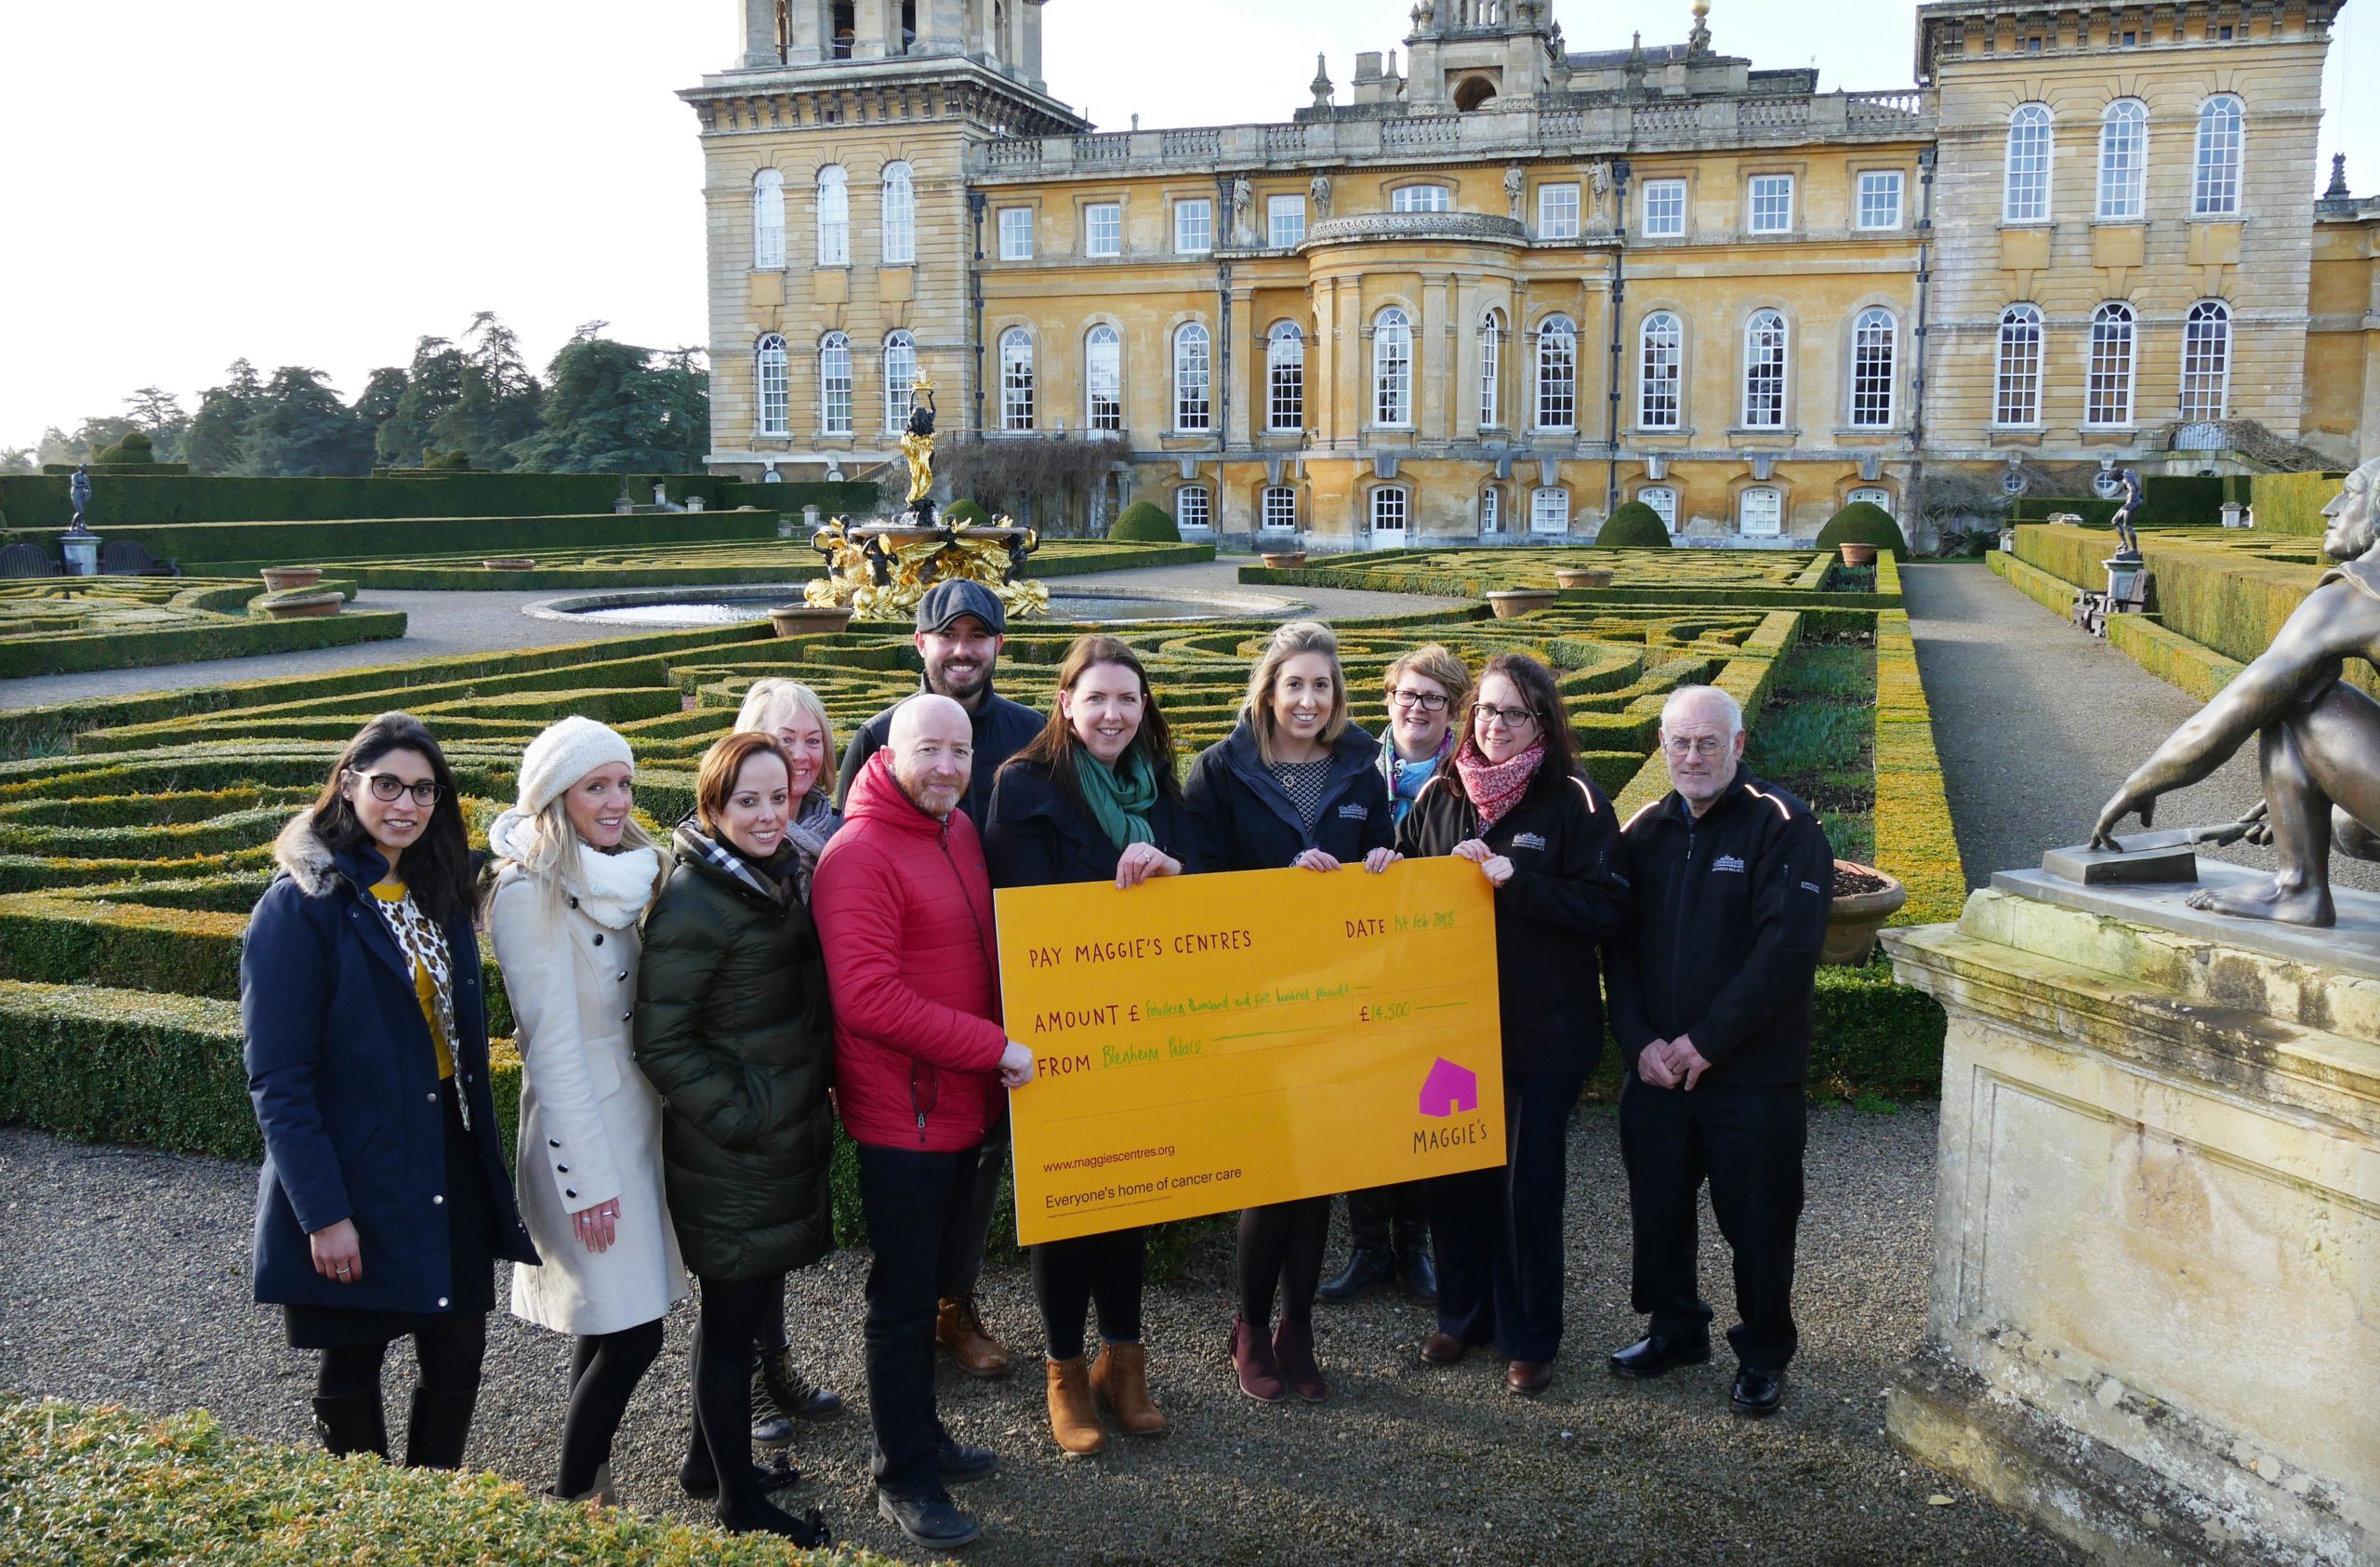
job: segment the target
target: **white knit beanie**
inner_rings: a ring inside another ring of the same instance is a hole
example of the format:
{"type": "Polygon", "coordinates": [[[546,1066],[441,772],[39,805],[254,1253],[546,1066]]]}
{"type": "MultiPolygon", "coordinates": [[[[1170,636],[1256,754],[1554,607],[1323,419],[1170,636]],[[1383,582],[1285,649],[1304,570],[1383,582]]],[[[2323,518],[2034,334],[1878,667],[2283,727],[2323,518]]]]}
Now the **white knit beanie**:
{"type": "Polygon", "coordinates": [[[526,748],[520,769],[518,808],[522,815],[532,817],[595,769],[614,763],[634,765],[629,743],[610,727],[580,715],[568,716],[543,731],[526,748]]]}

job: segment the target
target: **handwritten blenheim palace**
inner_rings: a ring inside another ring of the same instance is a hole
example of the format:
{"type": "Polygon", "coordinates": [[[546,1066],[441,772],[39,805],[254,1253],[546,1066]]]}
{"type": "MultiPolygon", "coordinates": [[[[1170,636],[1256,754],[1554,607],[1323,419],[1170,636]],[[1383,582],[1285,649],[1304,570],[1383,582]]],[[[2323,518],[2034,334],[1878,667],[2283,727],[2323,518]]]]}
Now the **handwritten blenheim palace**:
{"type": "Polygon", "coordinates": [[[1113,460],[1078,525],[1136,498],[1157,501],[1193,537],[1291,538],[1316,549],[1592,536],[1616,502],[1641,499],[1690,538],[1805,538],[1851,498],[1901,511],[1921,473],[2115,460],[2154,471],[2230,471],[2244,420],[2345,463],[2380,453],[2380,203],[2317,190],[2321,70],[2341,0],[2186,0],[2100,5],[1939,0],[1919,6],[1913,88],[1819,93],[1813,69],[1761,70],[1716,46],[1706,0],[1693,0],[1681,42],[1570,53],[1549,0],[1418,0],[1400,49],[1358,55],[1344,85],[1319,60],[1309,103],[1282,123],[1100,132],[1042,81],[1043,0],[746,0],[742,59],[690,91],[706,153],[715,469],[751,476],[869,472],[891,460],[915,378],[934,382],[945,432],[1112,444],[1113,460]]]}

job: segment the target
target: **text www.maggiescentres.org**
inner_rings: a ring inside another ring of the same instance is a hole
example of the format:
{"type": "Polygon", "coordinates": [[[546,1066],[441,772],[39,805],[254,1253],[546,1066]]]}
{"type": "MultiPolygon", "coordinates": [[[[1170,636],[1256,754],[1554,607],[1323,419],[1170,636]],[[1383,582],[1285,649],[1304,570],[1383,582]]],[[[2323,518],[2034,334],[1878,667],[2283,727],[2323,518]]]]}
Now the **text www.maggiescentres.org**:
{"type": "MultiPolygon", "coordinates": [[[[1094,1190],[1066,1194],[1044,1194],[1045,1211],[1153,1195],[1167,1190],[1185,1189],[1236,1180],[1243,1173],[1236,1167],[1202,1173],[1180,1175],[1148,1181],[1120,1183],[1094,1190]]],[[[1092,1155],[1044,1163],[1045,1174],[1073,1169],[1097,1168],[1141,1160],[1175,1157],[1175,1148],[1169,1146],[1092,1155]]]]}

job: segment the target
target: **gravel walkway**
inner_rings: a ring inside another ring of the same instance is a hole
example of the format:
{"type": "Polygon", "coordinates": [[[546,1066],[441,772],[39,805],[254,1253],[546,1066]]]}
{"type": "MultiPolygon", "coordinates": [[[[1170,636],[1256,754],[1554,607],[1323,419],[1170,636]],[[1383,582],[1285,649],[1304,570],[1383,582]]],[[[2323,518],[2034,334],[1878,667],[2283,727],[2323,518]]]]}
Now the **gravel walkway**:
{"type": "MultiPolygon", "coordinates": [[[[1335,1398],[1322,1408],[1262,1406],[1239,1396],[1227,1373],[1229,1241],[1219,1237],[1183,1282],[1151,1289],[1146,1321],[1155,1388],[1174,1432],[1086,1460],[1064,1460],[1048,1439],[1027,1277],[1015,1262],[986,1269],[985,1311],[1022,1362],[1011,1380],[983,1385],[944,1372],[941,1404],[959,1435],[999,1450],[1004,1472],[959,1495],[987,1528],[972,1559],[989,1563],[1104,1561],[1612,1563],[2061,1563],[2074,1560],[1975,1496],[1895,1454],[1881,1433],[1881,1388],[1889,1368],[1915,1346],[1924,1322],[1937,1119],[1921,1106],[1877,1117],[1832,1108],[1814,1114],[1798,1298],[1805,1341],[1781,1416],[1755,1425],[1727,1413],[1724,1362],[1638,1386],[1610,1380],[1599,1358],[1639,1330],[1626,1305],[1626,1224],[1615,1119],[1608,1109],[1584,1110],[1571,1134],[1570,1348],[1552,1392],[1535,1402],[1506,1396],[1492,1359],[1434,1371],[1415,1359],[1429,1314],[1398,1300],[1319,1309],[1318,1329],[1335,1398]]],[[[229,1162],[71,1143],[20,1129],[0,1129],[0,1255],[17,1260],[0,1275],[0,1388],[159,1410],[205,1405],[237,1430],[303,1444],[312,1358],[284,1348],[275,1315],[250,1305],[245,1276],[255,1174],[229,1162]]],[[[822,1507],[847,1542],[919,1559],[874,1513],[867,1484],[858,1321],[865,1255],[840,1254],[795,1278],[792,1316],[812,1369],[854,1404],[839,1423],[801,1430],[794,1455],[812,1478],[787,1499],[822,1507]]],[[[535,1488],[551,1483],[567,1342],[497,1314],[470,1461],[535,1488]]],[[[627,1506],[701,1521],[673,1482],[687,1428],[682,1377],[689,1312],[670,1321],[670,1348],[629,1412],[616,1469],[627,1506]]],[[[1705,1290],[1725,1301],[1726,1266],[1706,1217],[1705,1290]]],[[[392,1405],[401,1418],[403,1375],[391,1371],[392,1405]]]]}

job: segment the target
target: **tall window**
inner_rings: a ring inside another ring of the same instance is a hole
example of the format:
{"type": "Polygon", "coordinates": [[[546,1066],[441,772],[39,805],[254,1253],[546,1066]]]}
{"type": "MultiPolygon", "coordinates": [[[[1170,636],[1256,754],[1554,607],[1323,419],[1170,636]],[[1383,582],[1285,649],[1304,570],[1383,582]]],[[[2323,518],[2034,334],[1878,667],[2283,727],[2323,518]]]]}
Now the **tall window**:
{"type": "Polygon", "coordinates": [[[1210,352],[1210,337],[1204,325],[1195,322],[1183,325],[1175,331],[1173,376],[1175,410],[1174,428],[1181,432],[1210,432],[1212,419],[1210,352]]]}
{"type": "Polygon", "coordinates": [[[786,339],[779,334],[768,334],[760,339],[756,348],[756,380],[759,408],[759,434],[780,436],[789,434],[789,357],[786,339]]]}
{"type": "Polygon", "coordinates": [[[2092,319],[2086,398],[2085,421],[2089,425],[2122,426],[2132,424],[2136,339],[2136,315],[2130,304],[2111,301],[2097,308],[2092,319]]]}
{"type": "Polygon", "coordinates": [[[1115,258],[1120,255],[1121,246],[1120,205],[1116,203],[1089,204],[1085,208],[1086,255],[1094,258],[1115,258]]]}
{"type": "Polygon", "coordinates": [[[884,426],[889,432],[905,429],[917,374],[917,354],[913,335],[906,330],[894,330],[885,338],[883,352],[885,405],[884,426]]]}
{"type": "Polygon", "coordinates": [[[1537,332],[1535,360],[1536,429],[1546,431],[1568,431],[1577,428],[1577,334],[1571,319],[1559,314],[1546,318],[1537,332]]]}
{"type": "Polygon", "coordinates": [[[912,169],[906,162],[894,162],[884,166],[881,194],[882,219],[882,260],[887,265],[907,265],[915,262],[915,190],[912,169]]]}
{"type": "Polygon", "coordinates": [[[1646,315],[1640,332],[1640,402],[1637,424],[1645,430],[1675,430],[1682,422],[1683,326],[1680,316],[1663,310],[1646,315]]]}
{"type": "Polygon", "coordinates": [[[853,431],[853,362],[848,335],[832,331],[822,338],[820,350],[821,432],[828,435],[850,435],[853,431]]]}
{"type": "Polygon", "coordinates": [[[2103,115],[2100,138],[2096,216],[2101,220],[2135,220],[2144,215],[2147,138],[2147,110],[2142,100],[2125,98],[2110,104],[2103,115]]]}
{"type": "Polygon", "coordinates": [[[817,228],[817,264],[821,266],[845,266],[850,262],[850,207],[847,174],[841,166],[829,165],[819,171],[816,187],[817,228]]]}
{"type": "Polygon", "coordinates": [[[1666,531],[1675,534],[1677,526],[1678,492],[1674,487],[1666,485],[1648,485],[1638,489],[1635,498],[1654,511],[1662,522],[1666,531]]]}
{"type": "Polygon", "coordinates": [[[1479,530],[1484,536],[1502,532],[1502,492],[1495,485],[1488,485],[1480,492],[1478,508],[1479,530]]]}
{"type": "Polygon", "coordinates": [[[1891,230],[1900,228],[1902,220],[1904,177],[1901,170],[1865,170],[1858,175],[1856,223],[1861,230],[1891,230]]]}
{"type": "Polygon", "coordinates": [[[1479,424],[1484,429],[1499,429],[1502,423],[1501,406],[1501,350],[1504,335],[1504,319],[1500,310],[1490,307],[1483,316],[1479,330],[1479,424]]]}
{"type": "Polygon", "coordinates": [[[1746,537],[1778,537],[1782,530],[1781,491],[1772,486],[1753,486],[1742,491],[1739,500],[1739,524],[1740,532],[1746,537]]]}
{"type": "Polygon", "coordinates": [[[786,266],[786,216],[783,174],[775,168],[762,168],[754,178],[753,197],[754,256],[752,264],[755,270],[780,270],[786,266]]]}
{"type": "Polygon", "coordinates": [[[2040,423],[2043,340],[2041,312],[2028,304],[2009,306],[2003,313],[1999,325],[1995,386],[1994,423],[2003,426],[2031,426],[2040,423]]]}
{"type": "Polygon", "coordinates": [[[1270,328],[1267,344],[1268,430],[1276,432],[1302,430],[1304,345],[1302,330],[1295,323],[1282,320],[1270,328]]]}
{"type": "Polygon", "coordinates": [[[2199,112],[2194,166],[2193,209],[2194,216],[2237,216],[2241,210],[2240,179],[2243,139],[2243,109],[2240,99],[2225,94],[2209,100],[2199,112]]]}
{"type": "Polygon", "coordinates": [[[1557,487],[1541,487],[1531,492],[1530,532],[1537,534],[1561,534],[1568,532],[1570,525],[1570,498],[1567,489],[1557,487]]]}
{"type": "Polygon", "coordinates": [[[2203,301],[2191,306],[2186,320],[2182,366],[2180,416],[2185,421],[2221,420],[2228,417],[2228,393],[2231,321],[2228,306],[2218,301],[2203,301]]]}
{"type": "Polygon", "coordinates": [[[1754,312],[1746,325],[1742,416],[1746,429],[1777,429],[1784,427],[1788,339],[1786,323],[1778,311],[1762,310],[1754,312]]]}
{"type": "Polygon", "coordinates": [[[1093,432],[1120,432],[1124,427],[1121,405],[1121,339],[1117,327],[1104,324],[1092,326],[1085,340],[1086,428],[1093,432]]]}
{"type": "Polygon", "coordinates": [[[1176,510],[1175,518],[1178,527],[1208,529],[1211,525],[1211,494],[1204,485],[1185,485],[1176,491],[1176,510]]]}
{"type": "Polygon", "coordinates": [[[1678,237],[1685,233],[1686,197],[1686,181],[1679,179],[1648,179],[1644,186],[1643,232],[1646,237],[1678,237]]]}
{"type": "Polygon", "coordinates": [[[2012,113],[2006,143],[2003,193],[2003,221],[2015,223],[2043,221],[2048,218],[2052,140],[2052,123],[2049,110],[2040,103],[2022,104],[2012,113]]]}
{"type": "Polygon", "coordinates": [[[1443,185],[1412,185],[1400,188],[1392,193],[1392,210],[1395,212],[1445,212],[1452,210],[1451,192],[1443,185]]]}
{"type": "Polygon", "coordinates": [[[1289,248],[1302,243],[1305,236],[1307,220],[1306,199],[1303,195],[1271,195],[1267,201],[1268,245],[1274,248],[1289,248]]]}
{"type": "Polygon", "coordinates": [[[1263,493],[1261,511],[1262,526],[1268,531],[1293,531],[1298,526],[1296,492],[1288,486],[1267,486],[1263,493]]]}
{"type": "Polygon", "coordinates": [[[1867,503],[1874,505],[1889,513],[1893,510],[1891,494],[1887,489],[1878,486],[1864,486],[1852,488],[1844,497],[1846,504],[1867,503]]]}
{"type": "Polygon", "coordinates": [[[1028,432],[1035,428],[1035,367],[1034,346],[1029,333],[1022,327],[1012,327],[999,338],[1000,399],[1001,428],[1005,431],[1028,432]]]}
{"type": "Polygon", "coordinates": [[[1580,186],[1574,182],[1546,184],[1540,187],[1539,238],[1549,240],[1577,239],[1580,232],[1580,186]]]}
{"type": "Polygon", "coordinates": [[[1792,227],[1793,177],[1787,175],[1767,175],[1752,178],[1748,190],[1749,231],[1755,234],[1778,234],[1790,232],[1792,227]]]}
{"type": "Polygon", "coordinates": [[[1408,492],[1400,486],[1385,485],[1372,491],[1370,512],[1371,525],[1375,543],[1403,544],[1406,534],[1408,516],[1408,492]]]}
{"type": "Polygon", "coordinates": [[[1897,372],[1897,323],[1892,312],[1879,307],[1861,312],[1854,323],[1850,410],[1850,425],[1858,428],[1888,429],[1894,421],[1897,372]]]}
{"type": "Polygon", "coordinates": [[[1210,253],[1213,248],[1213,203],[1211,199],[1178,200],[1174,205],[1175,249],[1177,253],[1186,255],[1210,253]]]}
{"type": "Polygon", "coordinates": [[[1026,207],[999,208],[998,222],[1000,259],[1007,260],[1030,259],[1034,254],[1034,211],[1026,207]]]}
{"type": "Polygon", "coordinates": [[[1402,309],[1391,307],[1381,312],[1375,322],[1373,378],[1374,385],[1373,423],[1385,426],[1401,426],[1410,424],[1413,344],[1409,319],[1402,309]]]}

